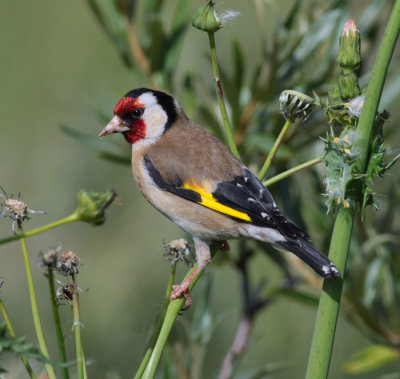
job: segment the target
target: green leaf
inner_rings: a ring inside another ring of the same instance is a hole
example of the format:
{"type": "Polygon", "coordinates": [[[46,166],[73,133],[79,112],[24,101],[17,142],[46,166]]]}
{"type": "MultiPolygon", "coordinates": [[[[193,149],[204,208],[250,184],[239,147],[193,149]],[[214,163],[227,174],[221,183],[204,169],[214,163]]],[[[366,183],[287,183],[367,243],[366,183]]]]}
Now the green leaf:
{"type": "Polygon", "coordinates": [[[307,292],[298,288],[286,288],[278,287],[272,290],[268,290],[266,295],[269,296],[281,295],[287,297],[287,298],[295,301],[305,305],[318,306],[319,297],[313,294],[307,292]]]}
{"type": "Polygon", "coordinates": [[[89,5],[94,13],[100,24],[108,36],[114,43],[125,64],[129,67],[132,67],[132,61],[129,46],[128,44],[123,16],[115,4],[113,0],[87,0],[89,5]]]}
{"type": "Polygon", "coordinates": [[[34,358],[44,362],[49,362],[40,351],[39,347],[33,345],[25,342],[25,337],[12,338],[7,335],[7,327],[5,322],[0,324],[0,354],[7,352],[19,356],[24,356],[28,358],[34,358]]]}
{"type": "Polygon", "coordinates": [[[344,11],[343,9],[333,9],[326,13],[315,22],[312,26],[307,34],[302,40],[297,48],[294,53],[294,57],[297,62],[302,62],[308,57],[322,44],[330,37],[336,28],[338,21],[342,15],[344,11]]]}
{"type": "Polygon", "coordinates": [[[80,142],[92,150],[95,151],[100,158],[118,163],[131,164],[131,158],[129,150],[125,149],[121,146],[116,144],[111,141],[101,140],[95,136],[86,134],[65,125],[60,125],[60,129],[66,134],[80,142]]]}
{"type": "Polygon", "coordinates": [[[164,51],[164,68],[170,76],[175,70],[180,56],[180,55],[184,37],[189,24],[188,20],[189,20],[191,5],[187,0],[179,0],[176,6],[172,22],[171,32],[168,37],[166,45],[164,51]]]}
{"type": "Polygon", "coordinates": [[[238,41],[237,40],[233,40],[232,45],[233,65],[234,63],[233,70],[233,82],[238,96],[243,85],[244,71],[244,67],[245,67],[242,49],[238,41]]]}
{"type": "MultiPolygon", "coordinates": [[[[258,133],[260,134],[252,134],[246,137],[245,145],[246,151],[253,151],[255,149],[263,153],[270,151],[273,146],[275,139],[269,134],[265,134],[258,133]]],[[[276,154],[276,159],[286,160],[290,158],[292,155],[291,149],[285,144],[281,144],[276,154]]]]}
{"type": "Polygon", "coordinates": [[[225,138],[221,128],[221,125],[215,114],[210,108],[203,105],[199,105],[198,110],[200,115],[204,121],[204,126],[211,130],[214,135],[221,140],[224,140],[225,138]]]}
{"type": "Polygon", "coordinates": [[[166,42],[166,36],[164,32],[160,16],[154,15],[149,29],[151,38],[151,44],[149,50],[150,61],[151,67],[151,71],[154,72],[160,71],[162,68],[163,53],[166,42]]]}
{"type": "Polygon", "coordinates": [[[357,20],[357,24],[359,27],[359,29],[367,29],[372,27],[376,24],[379,19],[378,17],[377,17],[382,10],[386,4],[386,2],[381,0],[375,0],[370,4],[363,9],[360,16],[359,16],[357,20]]]}
{"type": "Polygon", "coordinates": [[[208,277],[205,283],[204,292],[196,306],[196,309],[193,318],[192,326],[191,331],[191,337],[194,342],[197,343],[204,348],[208,344],[211,339],[213,328],[213,322],[210,305],[211,298],[212,282],[212,271],[209,271],[206,273],[208,277]]]}
{"type": "Polygon", "coordinates": [[[356,353],[349,361],[345,363],[344,368],[345,371],[352,374],[359,374],[368,372],[376,369],[399,359],[399,352],[397,349],[382,345],[373,345],[356,353]]]}
{"type": "Polygon", "coordinates": [[[194,115],[196,110],[196,101],[194,83],[195,75],[192,73],[187,73],[184,78],[183,83],[183,89],[182,104],[183,108],[190,118],[193,118],[194,115]]]}

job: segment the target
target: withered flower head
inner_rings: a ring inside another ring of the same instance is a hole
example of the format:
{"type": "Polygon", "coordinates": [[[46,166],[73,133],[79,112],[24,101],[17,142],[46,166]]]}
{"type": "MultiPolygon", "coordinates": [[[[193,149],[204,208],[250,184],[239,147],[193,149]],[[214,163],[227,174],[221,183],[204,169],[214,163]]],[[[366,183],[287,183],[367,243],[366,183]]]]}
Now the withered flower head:
{"type": "Polygon", "coordinates": [[[192,261],[190,255],[190,246],[187,240],[183,239],[177,239],[171,241],[168,243],[164,243],[163,246],[165,249],[164,255],[163,253],[164,258],[173,264],[175,264],[180,261],[184,262],[188,265],[192,265],[192,261]]]}
{"type": "Polygon", "coordinates": [[[46,267],[52,270],[56,270],[57,268],[57,261],[59,249],[51,249],[44,253],[40,252],[41,260],[39,263],[39,266],[46,267]]]}
{"type": "Polygon", "coordinates": [[[78,256],[77,256],[71,251],[64,251],[58,260],[57,267],[58,272],[62,275],[66,276],[70,276],[74,277],[78,272],[78,265],[80,264],[80,260],[78,256]]]}
{"type": "Polygon", "coordinates": [[[15,227],[18,222],[19,226],[22,222],[30,219],[29,214],[45,214],[45,211],[35,211],[29,208],[26,203],[20,200],[20,194],[18,194],[17,198],[12,197],[14,195],[8,196],[5,190],[0,185],[0,197],[3,201],[3,203],[0,203],[0,207],[5,208],[0,213],[0,217],[3,216],[11,218],[13,220],[12,227],[13,232],[16,233],[16,229],[15,227]]]}
{"type": "Polygon", "coordinates": [[[68,284],[64,284],[60,282],[59,281],[60,286],[57,290],[56,295],[57,295],[57,299],[61,304],[61,300],[67,300],[68,302],[72,302],[73,299],[73,295],[75,291],[75,285],[67,283],[68,284]]]}

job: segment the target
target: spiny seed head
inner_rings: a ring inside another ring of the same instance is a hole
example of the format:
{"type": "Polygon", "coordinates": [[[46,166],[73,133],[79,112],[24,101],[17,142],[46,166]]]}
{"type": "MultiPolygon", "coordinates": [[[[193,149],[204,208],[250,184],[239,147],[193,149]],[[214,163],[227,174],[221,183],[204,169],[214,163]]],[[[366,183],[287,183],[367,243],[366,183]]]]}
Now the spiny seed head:
{"type": "Polygon", "coordinates": [[[165,248],[165,252],[163,255],[165,259],[169,261],[173,264],[175,264],[180,261],[182,261],[189,265],[191,264],[190,251],[190,246],[187,240],[183,239],[177,239],[171,241],[168,243],[164,243],[163,246],[165,248]]]}
{"type": "Polygon", "coordinates": [[[80,260],[78,256],[77,256],[71,251],[64,251],[60,257],[57,264],[57,269],[60,274],[66,276],[74,276],[79,273],[78,272],[78,265],[80,264],[80,260]]]}
{"type": "Polygon", "coordinates": [[[89,192],[84,190],[78,191],[77,200],[77,208],[75,212],[79,217],[79,220],[87,222],[93,225],[102,225],[105,221],[105,212],[109,205],[116,199],[117,195],[116,191],[110,190],[103,192],[89,192]]]}
{"type": "Polygon", "coordinates": [[[296,121],[294,120],[298,119],[304,121],[308,118],[313,110],[314,104],[314,99],[309,96],[294,90],[286,90],[281,93],[279,100],[280,104],[280,111],[286,120],[296,121]]]}

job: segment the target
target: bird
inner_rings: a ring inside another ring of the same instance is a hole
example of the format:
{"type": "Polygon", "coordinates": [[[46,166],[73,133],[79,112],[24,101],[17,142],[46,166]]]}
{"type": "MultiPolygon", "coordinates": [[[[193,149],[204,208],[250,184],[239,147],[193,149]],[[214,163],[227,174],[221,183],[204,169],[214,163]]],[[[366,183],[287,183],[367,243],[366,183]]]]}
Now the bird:
{"type": "Polygon", "coordinates": [[[205,129],[190,119],[176,100],[168,94],[161,91],[145,88],[137,88],[126,93],[115,105],[112,118],[99,135],[99,137],[120,132],[132,148],[132,167],[133,175],[141,192],[148,202],[192,237],[196,253],[197,267],[189,277],[180,285],[174,286],[171,295],[171,301],[184,295],[187,308],[191,303],[189,288],[190,284],[199,272],[205,269],[211,260],[210,245],[216,241],[226,241],[231,239],[248,238],[263,241],[271,244],[279,250],[285,250],[294,254],[305,262],[323,278],[340,277],[340,273],[333,263],[322,253],[311,245],[309,236],[300,228],[286,218],[265,186],[230,150],[227,146],[205,129]]]}

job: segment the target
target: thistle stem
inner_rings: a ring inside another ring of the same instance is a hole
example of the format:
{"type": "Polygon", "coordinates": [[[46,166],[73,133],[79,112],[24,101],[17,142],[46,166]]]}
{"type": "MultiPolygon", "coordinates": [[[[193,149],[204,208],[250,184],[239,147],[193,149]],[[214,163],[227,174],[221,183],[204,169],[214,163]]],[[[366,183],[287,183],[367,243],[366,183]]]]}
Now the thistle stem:
{"type": "Polygon", "coordinates": [[[323,157],[317,157],[302,164],[294,167],[275,176],[263,182],[263,185],[267,187],[288,177],[307,168],[311,167],[317,164],[322,162],[323,157]]]}
{"type": "Polygon", "coordinates": [[[236,144],[234,140],[232,128],[230,123],[225,104],[224,99],[220,78],[217,57],[216,53],[215,36],[215,32],[208,32],[211,53],[211,57],[214,76],[215,80],[216,92],[219,106],[224,125],[225,131],[230,149],[236,157],[240,158],[238,150],[236,144]]]}
{"type": "MultiPolygon", "coordinates": [[[[59,352],[60,360],[62,363],[66,364],[67,360],[64,340],[64,336],[62,330],[61,321],[59,312],[59,308],[57,304],[55,287],[54,284],[54,274],[53,270],[49,267],[47,274],[48,281],[49,285],[51,302],[54,321],[56,332],[59,352]]],[[[69,373],[67,367],[62,367],[62,373],[64,379],[69,379],[69,373]]]]}
{"type": "MultiPolygon", "coordinates": [[[[153,351],[150,357],[149,362],[143,375],[141,379],[153,379],[164,347],[170,332],[177,316],[180,311],[185,300],[183,297],[181,297],[169,303],[161,329],[153,351]]],[[[199,278],[204,271],[205,270],[200,270],[197,275],[192,281],[189,287],[189,291],[193,288],[199,278]]],[[[196,264],[188,273],[182,283],[193,273],[197,266],[196,264]]]]}
{"type": "Polygon", "coordinates": [[[173,284],[175,279],[176,268],[176,264],[172,264],[171,270],[167,287],[165,295],[165,298],[162,310],[154,333],[149,346],[147,350],[140,366],[135,376],[135,379],[140,379],[144,372],[152,354],[161,330],[170,301],[170,297],[172,289],[173,284]]]}
{"type": "Polygon", "coordinates": [[[76,353],[77,369],[77,375],[78,379],[84,379],[84,371],[85,373],[84,364],[85,366],[81,337],[81,325],[80,321],[79,302],[79,298],[77,286],[74,280],[74,290],[72,303],[73,309],[73,327],[75,338],[76,353]]]}
{"type": "Polygon", "coordinates": [[[271,150],[268,155],[265,161],[263,166],[260,171],[257,177],[261,180],[264,178],[269,168],[272,161],[275,156],[278,149],[282,141],[285,134],[292,123],[292,122],[289,118],[285,123],[271,150]]]}
{"type": "MultiPolygon", "coordinates": [[[[16,334],[13,327],[7,311],[5,306],[2,300],[0,298],[0,309],[6,323],[7,328],[11,337],[14,339],[16,338],[16,334]]],[[[34,374],[33,370],[25,356],[21,356],[21,360],[26,369],[28,374],[30,378],[35,379],[36,379],[36,375],[34,374]]]]}
{"type": "MultiPolygon", "coordinates": [[[[36,332],[39,344],[41,351],[45,358],[49,359],[49,355],[45,341],[41,325],[37,303],[34,285],[32,275],[29,259],[25,238],[23,236],[21,239],[21,245],[25,266],[30,298],[33,317],[36,332]]],[[[56,379],[56,377],[52,365],[48,363],[45,363],[46,370],[48,375],[49,379],[56,379]]],[[[18,227],[21,234],[23,233],[22,227],[19,223],[18,227]]]]}
{"type": "Polygon", "coordinates": [[[0,245],[8,243],[16,240],[30,237],[49,230],[62,225],[80,220],[79,216],[74,213],[62,219],[48,224],[26,232],[21,232],[18,234],[7,238],[1,239],[0,240],[0,245]]]}
{"type": "MultiPolygon", "coordinates": [[[[356,147],[359,154],[356,165],[357,172],[364,173],[366,169],[370,147],[370,140],[379,103],[389,64],[400,31],[400,0],[397,0],[391,13],[377,56],[372,72],[371,78],[365,95],[365,99],[357,129],[358,138],[356,142],[356,147]]],[[[308,379],[322,379],[327,378],[330,364],[343,284],[343,279],[331,279],[324,281],[323,289],[321,295],[309,359],[306,377],[308,379]]],[[[344,274],[354,219],[356,201],[352,201],[350,208],[340,208],[335,224],[330,247],[329,257],[335,264],[341,273],[344,274]]],[[[359,200],[362,194],[362,189],[359,185],[354,196],[355,200],[359,200]]]]}

